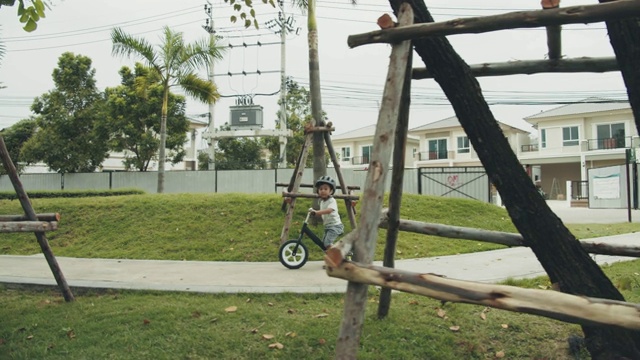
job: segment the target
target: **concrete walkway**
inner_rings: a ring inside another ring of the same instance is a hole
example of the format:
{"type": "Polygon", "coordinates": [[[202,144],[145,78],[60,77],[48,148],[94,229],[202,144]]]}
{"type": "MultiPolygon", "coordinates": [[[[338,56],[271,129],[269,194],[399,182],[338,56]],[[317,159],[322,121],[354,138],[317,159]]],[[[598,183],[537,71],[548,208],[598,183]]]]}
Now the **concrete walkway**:
{"type": "MultiPolygon", "coordinates": [[[[72,287],[153,290],[222,293],[313,293],[344,292],[347,284],[344,280],[328,277],[322,267],[323,261],[310,261],[301,269],[289,270],[278,262],[258,263],[235,262],[175,261],[126,260],[118,259],[91,259],[56,257],[68,284],[72,287]]],[[[484,282],[497,282],[510,278],[529,278],[546,274],[530,249],[517,247],[499,250],[468,254],[396,261],[396,268],[421,273],[433,273],[456,279],[484,282]]],[[[28,256],[0,256],[0,283],[12,284],[56,286],[55,281],[43,254],[28,256]]],[[[565,223],[626,222],[627,214],[625,209],[605,210],[577,209],[564,206],[564,201],[549,205],[565,223]]],[[[589,241],[623,245],[640,246],[640,232],[593,239],[589,241]]],[[[593,255],[598,265],[634,259],[628,257],[593,255]]],[[[640,212],[634,209],[634,222],[640,222],[640,212]]]]}

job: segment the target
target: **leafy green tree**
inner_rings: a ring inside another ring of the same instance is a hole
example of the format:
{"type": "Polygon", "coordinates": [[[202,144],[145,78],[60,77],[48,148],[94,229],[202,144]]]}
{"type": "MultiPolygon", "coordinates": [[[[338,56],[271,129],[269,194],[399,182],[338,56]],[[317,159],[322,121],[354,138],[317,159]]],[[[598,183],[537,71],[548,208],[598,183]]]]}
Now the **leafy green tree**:
{"type": "Polygon", "coordinates": [[[210,159],[210,157],[206,150],[200,150],[198,153],[197,157],[198,161],[198,170],[208,170],[209,168],[208,164],[210,159]]]}
{"type": "MultiPolygon", "coordinates": [[[[216,164],[216,169],[221,170],[238,170],[261,169],[266,168],[266,163],[262,158],[262,146],[260,141],[252,138],[221,138],[217,143],[218,149],[215,154],[216,164]]],[[[227,131],[230,129],[227,123],[219,129],[227,131]]]]}
{"type": "MultiPolygon", "coordinates": [[[[21,149],[24,143],[34,135],[36,127],[36,121],[33,119],[24,119],[9,127],[0,131],[0,136],[2,136],[5,142],[9,155],[17,169],[19,173],[25,164],[21,162],[21,149]]],[[[6,174],[3,164],[0,163],[0,174],[6,174]]]]}
{"type": "MultiPolygon", "coordinates": [[[[113,151],[124,152],[125,156],[123,163],[126,169],[135,169],[139,171],[147,171],[149,165],[152,160],[157,158],[158,149],[160,142],[157,135],[160,131],[160,120],[163,98],[163,89],[158,74],[137,62],[134,71],[127,67],[122,67],[119,73],[121,77],[121,85],[114,88],[106,88],[105,95],[107,100],[108,124],[111,131],[110,147],[113,151]]],[[[167,134],[166,147],[169,151],[169,160],[174,164],[182,161],[185,155],[184,145],[189,124],[185,114],[186,105],[184,97],[169,93],[169,99],[167,119],[167,134]]]]}
{"type": "MultiPolygon", "coordinates": [[[[288,139],[286,149],[287,161],[287,166],[295,166],[305,141],[304,126],[312,122],[311,105],[310,94],[308,90],[300,85],[289,77],[286,82],[287,91],[285,101],[286,105],[287,123],[287,128],[293,131],[293,137],[288,139]]],[[[278,163],[280,157],[279,140],[273,137],[263,138],[263,146],[271,152],[270,161],[273,164],[278,163]]],[[[311,167],[313,164],[313,149],[310,148],[305,167],[311,167]]],[[[278,122],[276,127],[281,128],[282,124],[278,122]]],[[[280,119],[280,110],[276,116],[280,119]]]]}
{"type": "MultiPolygon", "coordinates": [[[[45,17],[45,7],[49,7],[48,6],[47,2],[40,0],[30,0],[32,5],[25,7],[25,0],[18,0],[18,8],[17,13],[20,22],[25,24],[23,28],[26,32],[31,32],[37,29],[37,23],[40,19],[45,17]]],[[[14,6],[16,1],[17,0],[0,0],[0,8],[3,6],[14,6]]]]}
{"type": "Polygon", "coordinates": [[[22,159],[31,163],[43,161],[51,170],[64,173],[71,172],[94,172],[108,155],[108,139],[109,135],[104,123],[104,100],[95,85],[95,69],[91,68],[92,62],[88,57],[67,52],[60,56],[57,67],[53,72],[54,89],[34,100],[31,109],[36,115],[37,131],[22,147],[22,159]]]}
{"type": "Polygon", "coordinates": [[[166,155],[167,133],[167,120],[169,104],[169,88],[175,86],[181,86],[187,94],[205,103],[211,103],[218,99],[219,95],[215,86],[211,81],[198,77],[197,69],[206,68],[213,60],[222,58],[222,49],[216,46],[213,38],[203,40],[188,44],[185,43],[181,32],[174,32],[168,27],[164,27],[164,36],[163,43],[156,49],[145,39],[134,37],[117,28],[113,29],[111,35],[113,44],[112,51],[114,55],[135,56],[142,59],[159,76],[163,91],[163,98],[161,114],[159,154],[158,161],[158,181],[157,192],[161,194],[164,190],[164,182],[166,155]]]}

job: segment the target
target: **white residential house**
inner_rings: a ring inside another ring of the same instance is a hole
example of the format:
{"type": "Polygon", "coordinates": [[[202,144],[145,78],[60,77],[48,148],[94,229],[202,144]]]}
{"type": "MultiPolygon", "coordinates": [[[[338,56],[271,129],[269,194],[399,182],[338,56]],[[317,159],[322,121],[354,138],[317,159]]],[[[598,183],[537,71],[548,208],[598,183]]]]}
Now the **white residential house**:
{"type": "MultiPolygon", "coordinates": [[[[340,134],[331,136],[332,144],[339,160],[340,167],[362,169],[368,168],[371,158],[374,134],[376,129],[376,124],[368,126],[340,134]]],[[[405,168],[414,167],[414,154],[418,151],[419,145],[418,137],[408,135],[405,153],[405,168]]]]}
{"type": "Polygon", "coordinates": [[[589,98],[580,102],[558,107],[524,118],[538,130],[538,139],[529,145],[523,145],[518,153],[518,157],[523,165],[532,166],[539,166],[543,191],[549,194],[555,187],[559,194],[576,196],[580,194],[564,194],[567,181],[587,181],[587,169],[626,164],[626,150],[639,148],[638,134],[631,108],[627,100],[622,102],[598,98],[589,98]]]}
{"type": "MultiPolygon", "coordinates": [[[[419,138],[419,150],[416,155],[414,161],[415,167],[461,167],[482,166],[482,165],[465,132],[461,126],[457,117],[454,116],[410,129],[409,134],[419,138]]],[[[516,153],[521,146],[530,143],[530,133],[524,130],[499,122],[499,125],[512,148],[516,153]]]]}

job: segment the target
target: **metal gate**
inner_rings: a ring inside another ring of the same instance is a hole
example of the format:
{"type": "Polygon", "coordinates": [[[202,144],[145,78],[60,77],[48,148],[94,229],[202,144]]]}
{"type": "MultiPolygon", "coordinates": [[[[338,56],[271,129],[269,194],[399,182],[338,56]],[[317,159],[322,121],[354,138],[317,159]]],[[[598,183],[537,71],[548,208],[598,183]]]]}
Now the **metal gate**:
{"type": "Polygon", "coordinates": [[[430,167],[428,168],[418,168],[418,193],[420,194],[454,198],[466,198],[489,202],[491,202],[491,185],[488,176],[483,167],[446,167],[436,168],[430,167]]]}

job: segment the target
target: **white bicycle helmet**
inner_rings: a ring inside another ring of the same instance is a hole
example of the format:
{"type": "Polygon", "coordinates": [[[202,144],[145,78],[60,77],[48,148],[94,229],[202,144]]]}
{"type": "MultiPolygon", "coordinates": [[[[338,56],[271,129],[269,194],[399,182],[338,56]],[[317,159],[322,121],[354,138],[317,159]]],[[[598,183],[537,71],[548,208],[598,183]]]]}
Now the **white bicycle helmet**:
{"type": "Polygon", "coordinates": [[[329,176],[321,176],[315,183],[315,187],[317,188],[322,184],[326,184],[330,186],[331,188],[331,194],[333,195],[335,192],[336,187],[336,183],[334,179],[329,176]]]}

